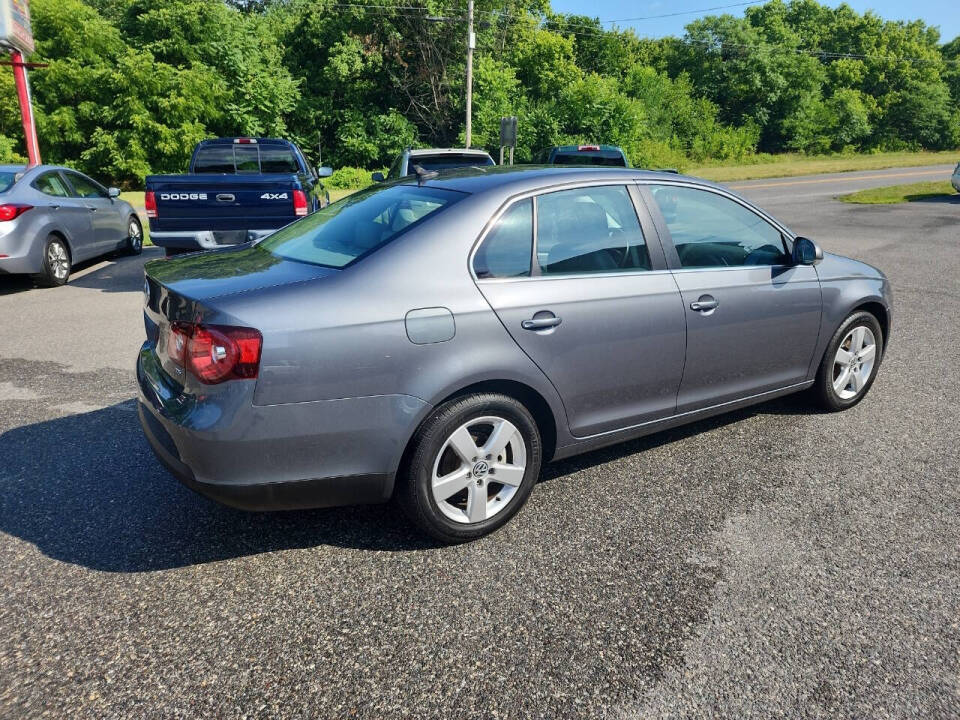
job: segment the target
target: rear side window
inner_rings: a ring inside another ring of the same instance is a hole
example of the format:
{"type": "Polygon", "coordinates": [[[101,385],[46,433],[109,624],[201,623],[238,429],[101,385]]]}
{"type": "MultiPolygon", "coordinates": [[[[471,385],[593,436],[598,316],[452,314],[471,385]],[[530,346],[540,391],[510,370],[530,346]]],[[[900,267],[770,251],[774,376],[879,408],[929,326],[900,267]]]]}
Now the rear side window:
{"type": "Polygon", "coordinates": [[[651,185],[650,190],[665,220],[682,267],[689,268],[787,264],[788,260],[785,244],[780,231],[760,216],[735,201],[713,192],[687,187],[668,185],[651,185]]]}
{"type": "Polygon", "coordinates": [[[650,262],[642,230],[632,201],[625,186],[598,186],[581,188],[545,194],[537,198],[537,257],[542,275],[622,272],[650,269],[650,262]]]}
{"type": "Polygon", "coordinates": [[[397,185],[386,187],[378,185],[367,190],[356,193],[326,207],[282,229],[263,240],[257,245],[282,258],[333,268],[343,268],[370,254],[428,218],[459,201],[467,195],[458,192],[414,185],[397,185]]]}
{"type": "Polygon", "coordinates": [[[70,194],[62,178],[55,172],[49,172],[43,174],[34,181],[33,187],[42,193],[50,196],[61,197],[68,197],[70,194]]]}
{"type": "Polygon", "coordinates": [[[108,197],[106,192],[99,186],[90,179],[76,173],[70,172],[67,176],[76,196],[84,198],[104,198],[108,197]]]}
{"type": "Polygon", "coordinates": [[[409,157],[408,174],[414,174],[414,165],[420,165],[426,172],[467,167],[489,166],[495,164],[490,156],[484,156],[468,154],[443,154],[445,155],[409,157]]]}
{"type": "Polygon", "coordinates": [[[532,199],[526,199],[513,204],[500,218],[488,234],[474,256],[473,267],[478,279],[521,277],[530,275],[533,237],[532,210],[532,199]]]}

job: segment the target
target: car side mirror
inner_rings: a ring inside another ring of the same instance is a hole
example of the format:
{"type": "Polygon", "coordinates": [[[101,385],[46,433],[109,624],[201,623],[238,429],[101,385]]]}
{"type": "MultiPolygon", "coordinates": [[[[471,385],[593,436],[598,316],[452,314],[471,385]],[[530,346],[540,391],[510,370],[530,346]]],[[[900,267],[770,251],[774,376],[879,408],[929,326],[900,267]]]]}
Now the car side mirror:
{"type": "Polygon", "coordinates": [[[118,198],[120,194],[120,190],[115,187],[109,187],[108,190],[108,196],[110,199],[114,199],[118,198]]]}
{"type": "Polygon", "coordinates": [[[330,177],[333,173],[332,168],[327,166],[323,166],[317,169],[317,178],[323,178],[330,177]]]}
{"type": "Polygon", "coordinates": [[[378,171],[371,174],[371,179],[375,182],[382,182],[386,179],[383,173],[378,171]]]}
{"type": "Polygon", "coordinates": [[[799,235],[793,242],[792,258],[795,265],[817,265],[823,258],[823,253],[821,248],[814,242],[808,238],[799,235]]]}

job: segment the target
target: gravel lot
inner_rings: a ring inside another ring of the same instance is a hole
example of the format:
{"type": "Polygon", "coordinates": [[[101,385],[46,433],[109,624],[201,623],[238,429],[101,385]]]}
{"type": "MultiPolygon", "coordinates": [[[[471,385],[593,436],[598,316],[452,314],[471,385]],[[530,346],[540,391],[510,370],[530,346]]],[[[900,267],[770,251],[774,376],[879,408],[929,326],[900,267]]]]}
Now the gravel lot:
{"type": "Polygon", "coordinates": [[[847,414],[819,415],[801,398],[789,398],[550,466],[526,509],[499,534],[464,547],[436,547],[413,533],[390,506],[275,514],[247,514],[220,507],[185,490],[156,464],[136,424],[132,364],[142,336],[140,258],[90,265],[64,289],[39,290],[18,279],[0,278],[0,717],[63,717],[556,718],[757,717],[954,718],[960,715],[960,431],[960,200],[884,207],[847,205],[830,198],[868,183],[854,175],[801,185],[769,180],[735,186],[822,246],[881,266],[892,281],[896,300],[893,341],[870,396],[847,414]]]}

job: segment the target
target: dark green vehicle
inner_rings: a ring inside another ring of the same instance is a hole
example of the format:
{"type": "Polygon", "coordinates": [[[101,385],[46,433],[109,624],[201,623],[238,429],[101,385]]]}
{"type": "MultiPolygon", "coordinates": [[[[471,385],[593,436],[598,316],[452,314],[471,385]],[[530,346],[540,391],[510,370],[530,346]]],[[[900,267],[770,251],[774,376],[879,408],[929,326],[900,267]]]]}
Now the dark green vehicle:
{"type": "Polygon", "coordinates": [[[607,145],[566,145],[552,147],[542,152],[538,162],[542,164],[573,165],[605,166],[610,167],[631,167],[623,150],[617,146],[607,145]]]}

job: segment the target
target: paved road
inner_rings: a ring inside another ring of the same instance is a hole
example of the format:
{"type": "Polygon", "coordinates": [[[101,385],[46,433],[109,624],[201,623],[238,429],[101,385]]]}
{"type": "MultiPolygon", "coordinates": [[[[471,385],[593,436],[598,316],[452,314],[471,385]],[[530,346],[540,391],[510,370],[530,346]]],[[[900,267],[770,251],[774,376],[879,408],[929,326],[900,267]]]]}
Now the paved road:
{"type": "Polygon", "coordinates": [[[960,414],[960,201],[954,200],[889,207],[853,206],[830,201],[831,189],[808,199],[796,187],[747,188],[795,228],[839,252],[872,261],[889,273],[897,298],[893,342],[871,395],[853,411],[834,415],[815,414],[801,399],[783,400],[550,466],[526,509],[504,531],[471,545],[438,549],[412,533],[388,506],[258,516],[224,509],[188,492],[159,469],[141,437],[133,412],[131,364],[140,337],[140,259],[93,265],[66,289],[34,291],[25,283],[0,279],[0,717],[183,717],[546,718],[789,717],[953,718],[960,715],[960,462],[956,449],[960,414]]]}

